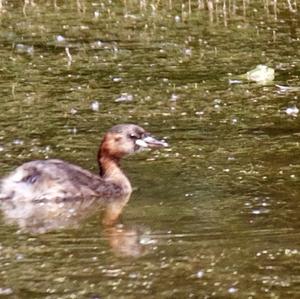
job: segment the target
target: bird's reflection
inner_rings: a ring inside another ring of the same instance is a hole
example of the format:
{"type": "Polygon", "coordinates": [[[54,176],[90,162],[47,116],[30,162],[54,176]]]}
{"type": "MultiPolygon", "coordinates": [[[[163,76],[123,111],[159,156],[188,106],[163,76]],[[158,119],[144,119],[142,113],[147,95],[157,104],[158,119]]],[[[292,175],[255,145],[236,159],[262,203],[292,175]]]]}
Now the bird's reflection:
{"type": "MultiPolygon", "coordinates": [[[[25,202],[16,204],[12,201],[2,201],[1,206],[2,213],[5,223],[11,225],[17,225],[18,229],[22,232],[33,234],[43,234],[49,232],[78,228],[82,225],[84,221],[96,214],[100,214],[103,222],[108,224],[112,213],[119,208],[114,201],[113,205],[99,206],[95,202],[87,201],[69,202],[67,201],[59,203],[47,202],[25,202]]],[[[107,239],[112,251],[119,256],[125,256],[138,257],[146,253],[151,243],[147,237],[147,233],[145,229],[140,227],[129,227],[119,223],[112,225],[103,225],[102,233],[107,239]]]]}
{"type": "Polygon", "coordinates": [[[129,180],[120,168],[120,160],[127,156],[145,149],[156,149],[169,146],[166,142],[157,140],[141,127],[133,124],[122,124],[114,126],[105,133],[99,148],[97,157],[99,168],[99,175],[86,170],[81,167],[62,160],[54,159],[29,161],[18,167],[0,181],[0,206],[7,222],[17,224],[21,230],[36,233],[44,233],[49,231],[77,227],[81,221],[102,210],[104,214],[102,218],[103,225],[108,228],[106,232],[109,242],[114,250],[120,249],[123,254],[136,255],[144,251],[138,248],[138,232],[131,229],[116,229],[115,226],[132,192],[132,187],[129,180]]]}
{"type": "Polygon", "coordinates": [[[110,247],[115,254],[119,256],[124,256],[139,257],[143,255],[147,252],[150,247],[152,242],[149,242],[149,238],[147,236],[147,232],[144,228],[138,227],[131,227],[119,224],[105,229],[104,233],[108,240],[110,247]]]}

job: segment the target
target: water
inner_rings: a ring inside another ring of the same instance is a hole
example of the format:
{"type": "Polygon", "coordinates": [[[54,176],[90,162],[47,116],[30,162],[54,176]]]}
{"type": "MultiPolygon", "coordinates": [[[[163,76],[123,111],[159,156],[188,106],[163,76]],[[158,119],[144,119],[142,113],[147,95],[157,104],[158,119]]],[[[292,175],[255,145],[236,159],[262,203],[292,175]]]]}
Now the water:
{"type": "Polygon", "coordinates": [[[254,1],[244,7],[236,0],[236,10],[227,1],[226,16],[220,5],[210,11],[198,9],[196,1],[184,5],[179,1],[158,4],[151,1],[129,1],[113,4],[109,2],[70,1],[66,4],[48,1],[24,6],[19,3],[5,3],[1,15],[0,39],[2,44],[0,137],[1,175],[5,174],[24,161],[40,158],[62,158],[97,172],[95,155],[103,132],[116,123],[134,122],[165,139],[172,145],[169,149],[139,154],[124,161],[123,166],[135,189],[122,217],[123,225],[110,229],[104,229],[96,215],[75,227],[41,234],[24,232],[0,220],[0,298],[276,298],[300,298],[299,251],[299,140],[300,130],[298,113],[287,113],[298,106],[298,89],[280,90],[275,84],[299,87],[298,13],[289,12],[287,3],[283,2],[276,8],[254,1]],[[253,68],[258,64],[266,64],[275,68],[276,76],[273,83],[266,85],[249,83],[230,85],[228,80],[253,68]]]}

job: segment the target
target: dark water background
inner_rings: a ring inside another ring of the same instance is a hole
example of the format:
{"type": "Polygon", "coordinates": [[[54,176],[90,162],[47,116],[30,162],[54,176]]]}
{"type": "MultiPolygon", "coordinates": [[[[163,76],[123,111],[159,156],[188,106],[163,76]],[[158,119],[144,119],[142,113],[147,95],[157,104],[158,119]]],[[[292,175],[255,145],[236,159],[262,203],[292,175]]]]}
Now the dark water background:
{"type": "Polygon", "coordinates": [[[203,1],[79,1],[69,1],[3,2],[0,18],[0,94],[0,174],[5,174],[21,163],[38,158],[62,158],[97,172],[95,155],[103,132],[114,124],[131,122],[136,123],[168,141],[171,147],[162,151],[143,153],[125,160],[123,166],[135,189],[122,217],[123,226],[109,231],[102,228],[98,217],[93,217],[77,227],[38,235],[22,232],[16,227],[0,221],[0,298],[273,298],[300,298],[300,253],[299,230],[300,161],[299,148],[300,126],[298,113],[290,114],[288,108],[299,107],[298,90],[282,91],[275,85],[299,86],[300,46],[299,13],[288,6],[289,1],[241,1],[207,1],[202,9],[203,1]],[[233,85],[228,83],[232,75],[244,73],[261,63],[274,67],[276,74],[275,81],[267,85],[248,83],[233,85]]]}

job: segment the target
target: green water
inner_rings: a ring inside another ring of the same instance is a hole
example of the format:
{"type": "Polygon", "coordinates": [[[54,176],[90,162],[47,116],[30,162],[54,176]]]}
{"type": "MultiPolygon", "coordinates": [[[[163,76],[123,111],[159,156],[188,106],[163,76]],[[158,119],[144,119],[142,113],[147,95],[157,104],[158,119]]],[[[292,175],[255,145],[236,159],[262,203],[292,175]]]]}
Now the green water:
{"type": "Polygon", "coordinates": [[[288,108],[300,107],[297,91],[283,92],[276,85],[299,86],[299,13],[289,11],[287,1],[279,1],[276,13],[273,6],[264,6],[261,1],[252,1],[243,8],[242,1],[224,1],[211,11],[198,8],[198,1],[191,1],[191,6],[180,1],[127,1],[112,3],[108,1],[40,1],[24,6],[22,2],[8,1],[4,3],[0,15],[1,64],[0,69],[0,174],[4,175],[22,162],[39,158],[58,158],[65,159],[97,172],[96,153],[103,132],[114,124],[132,122],[142,126],[157,136],[166,138],[171,147],[160,151],[142,153],[128,159],[122,164],[135,190],[122,216],[122,226],[106,231],[96,216],[73,228],[37,235],[24,232],[0,219],[0,298],[234,298],[300,298],[299,186],[300,170],[299,142],[300,128],[298,113],[290,114],[288,108]],[[229,78],[254,68],[259,63],[275,68],[275,81],[267,85],[253,83],[229,84],[229,78]]]}

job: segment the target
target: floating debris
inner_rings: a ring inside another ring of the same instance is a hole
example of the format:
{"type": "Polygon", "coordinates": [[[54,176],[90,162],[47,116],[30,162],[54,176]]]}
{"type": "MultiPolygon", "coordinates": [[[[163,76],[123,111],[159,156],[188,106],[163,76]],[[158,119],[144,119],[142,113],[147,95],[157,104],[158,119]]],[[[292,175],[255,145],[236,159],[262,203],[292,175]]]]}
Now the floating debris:
{"type": "Polygon", "coordinates": [[[236,83],[240,83],[239,80],[235,80],[238,79],[242,79],[258,83],[267,83],[273,81],[275,77],[275,70],[272,68],[265,65],[259,64],[261,65],[258,65],[253,69],[244,74],[240,75],[238,75],[236,79],[230,80],[229,81],[230,84],[236,83]]]}
{"type": "Polygon", "coordinates": [[[285,108],[287,109],[285,110],[286,114],[296,117],[298,116],[299,110],[296,106],[292,106],[292,107],[285,108]]]}
{"type": "Polygon", "coordinates": [[[116,99],[115,98],[115,102],[131,102],[133,99],[133,95],[126,93],[122,93],[121,96],[116,99]]]}
{"type": "Polygon", "coordinates": [[[255,69],[249,71],[244,75],[246,75],[246,79],[250,81],[261,82],[268,82],[273,81],[275,76],[275,72],[274,69],[265,65],[260,65],[257,65],[255,69]]]}

